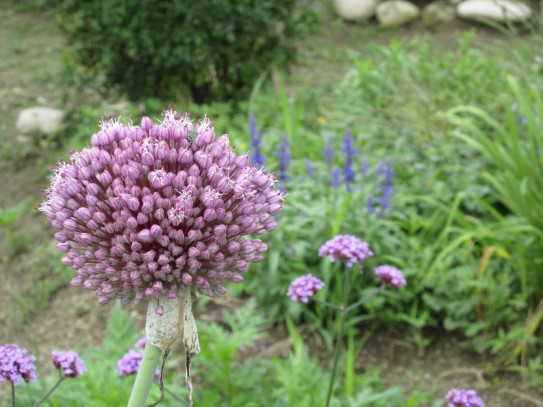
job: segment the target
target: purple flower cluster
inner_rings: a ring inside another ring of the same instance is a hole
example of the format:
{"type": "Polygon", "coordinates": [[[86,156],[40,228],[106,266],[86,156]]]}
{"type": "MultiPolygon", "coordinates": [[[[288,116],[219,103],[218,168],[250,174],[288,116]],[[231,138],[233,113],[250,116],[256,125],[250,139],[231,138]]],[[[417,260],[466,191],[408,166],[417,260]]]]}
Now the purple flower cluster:
{"type": "Polygon", "coordinates": [[[143,349],[135,350],[131,349],[117,362],[118,368],[116,372],[119,376],[126,376],[137,373],[139,369],[143,355],[144,351],[143,349]]]}
{"type": "Polygon", "coordinates": [[[373,255],[369,248],[369,243],[363,242],[355,236],[349,235],[338,235],[332,239],[329,240],[322,245],[319,250],[319,256],[323,257],[328,256],[331,261],[333,262],[341,260],[345,260],[348,267],[352,267],[355,263],[361,263],[368,257],[373,255]]]}
{"type": "Polygon", "coordinates": [[[485,405],[483,401],[477,394],[474,390],[467,390],[463,389],[461,390],[455,389],[451,389],[448,393],[445,398],[448,403],[447,407],[484,407],[485,405]]]}
{"type": "Polygon", "coordinates": [[[64,375],[68,377],[74,378],[82,374],[87,370],[84,362],[75,351],[65,351],[65,352],[53,350],[51,354],[53,363],[56,368],[64,370],[64,375]]]}
{"type": "Polygon", "coordinates": [[[143,117],[140,126],[122,123],[114,117],[101,123],[99,132],[91,136],[91,146],[70,154],[70,162],[61,161],[53,170],[50,187],[45,191],[44,201],[39,208],[58,231],[55,235],[58,249],[67,254],[61,261],[78,272],[71,285],[84,286],[96,292],[102,304],[119,297],[123,304],[166,295],[170,298],[181,297],[186,286],[205,295],[214,296],[224,295],[227,291],[221,284],[243,281],[242,274],[248,271],[248,263],[261,261],[268,246],[258,239],[246,240],[245,236],[275,230],[277,222],[269,218],[278,214],[282,207],[283,195],[275,189],[276,177],[255,167],[248,166],[249,156],[234,154],[227,134],[216,138],[213,124],[207,117],[194,125],[189,114],[178,113],[169,108],[161,122],[155,125],[149,117],[143,117]]]}
{"type": "MultiPolygon", "coordinates": [[[[137,373],[140,367],[144,352],[147,341],[146,337],[142,337],[136,342],[135,347],[137,350],[130,349],[118,362],[117,365],[118,367],[116,373],[120,376],[126,376],[131,375],[137,373]]],[[[161,371],[157,368],[155,372],[155,376],[159,376],[161,371]]]]}
{"type": "Polygon", "coordinates": [[[324,287],[324,282],[308,273],[307,275],[301,276],[292,281],[288,288],[287,295],[291,297],[295,301],[299,303],[301,299],[301,302],[308,303],[308,298],[314,296],[318,291],[324,287]]]}
{"type": "Polygon", "coordinates": [[[144,335],[144,337],[139,338],[135,345],[135,348],[140,349],[144,349],[146,345],[147,341],[147,339],[144,335]]]}
{"type": "Polygon", "coordinates": [[[36,367],[34,363],[36,357],[32,355],[27,355],[28,351],[13,344],[7,344],[3,346],[0,346],[0,381],[8,381],[15,386],[19,385],[20,381],[23,380],[27,383],[36,380],[36,374],[35,376],[36,367]]]}
{"type": "Polygon", "coordinates": [[[382,265],[375,268],[375,273],[379,279],[385,283],[390,286],[398,287],[406,285],[406,281],[402,272],[398,269],[392,266],[388,265],[382,265]]]}

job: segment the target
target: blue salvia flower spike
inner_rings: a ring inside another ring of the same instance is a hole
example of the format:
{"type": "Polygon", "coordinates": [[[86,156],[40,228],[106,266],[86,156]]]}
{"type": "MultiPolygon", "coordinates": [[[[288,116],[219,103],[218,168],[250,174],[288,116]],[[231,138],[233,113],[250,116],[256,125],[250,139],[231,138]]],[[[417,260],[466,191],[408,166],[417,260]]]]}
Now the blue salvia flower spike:
{"type": "Polygon", "coordinates": [[[251,165],[254,165],[260,168],[264,166],[265,161],[265,157],[261,153],[260,146],[262,142],[261,138],[256,125],[256,121],[255,116],[251,113],[249,117],[250,124],[249,131],[251,138],[249,145],[252,150],[250,154],[250,159],[251,165]]]}

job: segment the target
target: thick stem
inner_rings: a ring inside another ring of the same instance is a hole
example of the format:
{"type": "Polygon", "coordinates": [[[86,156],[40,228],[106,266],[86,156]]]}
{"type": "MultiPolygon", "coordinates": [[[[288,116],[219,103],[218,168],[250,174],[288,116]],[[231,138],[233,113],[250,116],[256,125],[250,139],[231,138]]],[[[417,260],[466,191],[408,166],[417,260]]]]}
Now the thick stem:
{"type": "Polygon", "coordinates": [[[127,407],[145,407],[152,383],[154,379],[155,373],[161,353],[160,349],[147,341],[141,362],[127,407]]]}
{"type": "Polygon", "coordinates": [[[67,378],[67,376],[63,375],[62,374],[59,378],[59,379],[55,385],[33,406],[36,407],[37,407],[47,399],[60,384],[61,382],[67,378]]]}
{"type": "Polygon", "coordinates": [[[337,340],[336,345],[333,364],[331,377],[327,396],[326,407],[329,407],[333,388],[337,372],[337,368],[341,347],[343,340],[343,334],[345,322],[345,318],[347,313],[347,307],[348,297],[351,280],[351,268],[347,268],[346,277],[344,281],[343,300],[343,309],[341,310],[340,329],[337,340]]]}
{"type": "Polygon", "coordinates": [[[12,407],[15,407],[15,387],[13,383],[11,383],[11,389],[12,403],[12,407]]]}

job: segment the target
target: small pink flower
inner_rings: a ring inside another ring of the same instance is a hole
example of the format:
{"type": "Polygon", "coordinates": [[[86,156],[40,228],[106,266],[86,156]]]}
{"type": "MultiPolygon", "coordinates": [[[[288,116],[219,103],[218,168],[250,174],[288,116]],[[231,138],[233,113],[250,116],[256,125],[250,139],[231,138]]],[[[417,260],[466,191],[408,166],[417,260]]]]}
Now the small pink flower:
{"type": "Polygon", "coordinates": [[[65,352],[53,350],[51,354],[53,363],[55,367],[59,368],[64,370],[64,374],[68,377],[74,378],[82,374],[87,370],[84,362],[75,351],[65,351],[65,352]]]}
{"type": "MultiPolygon", "coordinates": [[[[319,256],[323,257],[328,256],[332,262],[343,260],[347,262],[347,266],[351,267],[356,263],[361,263],[368,257],[373,256],[373,253],[370,251],[368,243],[362,241],[355,236],[349,235],[338,235],[332,239],[329,240],[322,245],[319,250],[319,256]]],[[[361,270],[361,265],[358,266],[361,270]]]]}
{"type": "Polygon", "coordinates": [[[301,302],[308,303],[308,298],[314,296],[318,291],[324,287],[324,282],[308,273],[307,275],[301,276],[295,279],[288,287],[287,296],[289,296],[295,301],[299,303],[301,299],[301,302]]]}
{"type": "Polygon", "coordinates": [[[406,285],[406,281],[404,277],[402,272],[398,269],[392,266],[388,265],[383,265],[375,268],[375,273],[381,281],[385,283],[390,286],[398,287],[406,285]]]}

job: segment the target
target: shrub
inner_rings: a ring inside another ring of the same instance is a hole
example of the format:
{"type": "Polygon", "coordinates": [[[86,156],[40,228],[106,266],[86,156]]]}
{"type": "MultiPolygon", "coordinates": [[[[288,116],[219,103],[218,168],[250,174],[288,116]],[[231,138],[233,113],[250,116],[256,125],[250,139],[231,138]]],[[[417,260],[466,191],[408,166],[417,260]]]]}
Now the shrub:
{"type": "Polygon", "coordinates": [[[126,93],[131,100],[139,100],[150,96],[171,97],[179,93],[190,94],[197,103],[213,100],[239,100],[248,95],[255,81],[271,65],[285,67],[295,58],[295,47],[289,40],[297,36],[314,21],[314,14],[299,5],[300,0],[261,1],[249,0],[230,2],[211,0],[194,2],[185,0],[170,1],[162,0],[107,0],[97,1],[61,0],[59,10],[59,25],[67,37],[76,62],[82,66],[103,85],[106,93],[116,86],[116,90],[126,93]]]}

